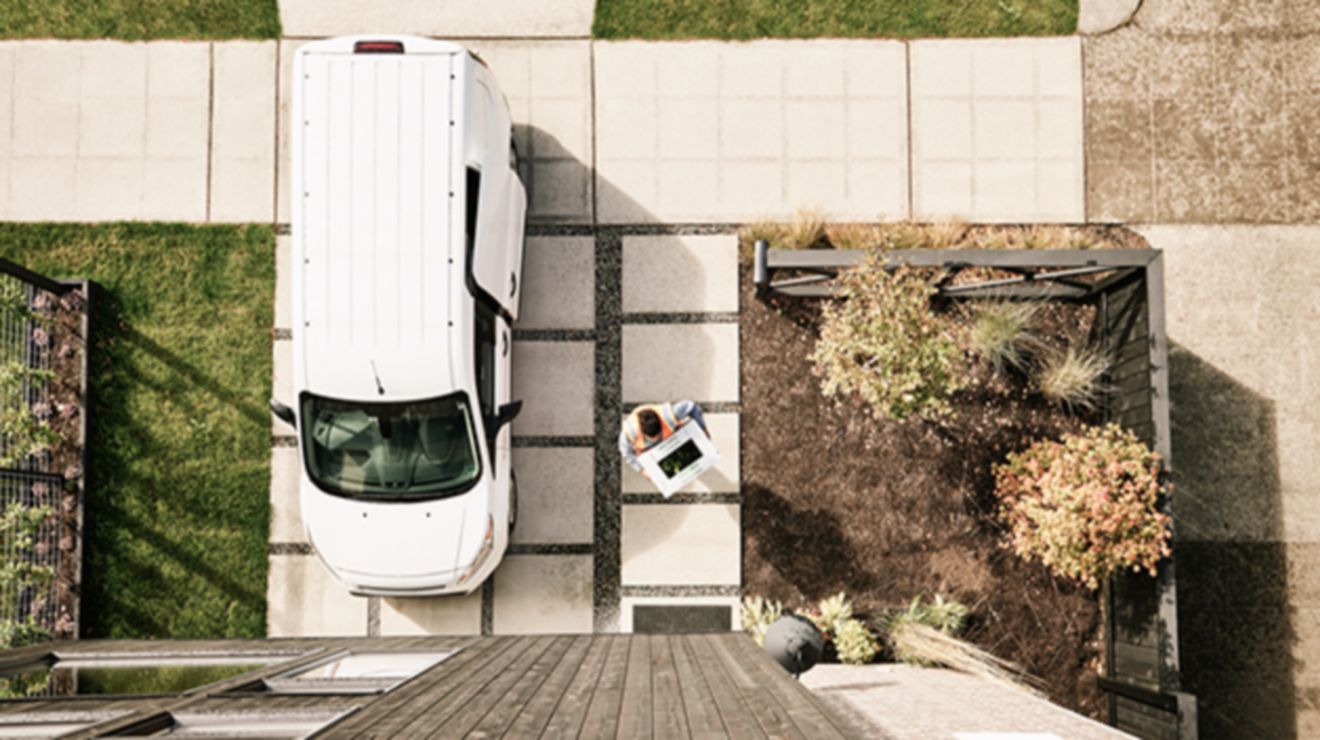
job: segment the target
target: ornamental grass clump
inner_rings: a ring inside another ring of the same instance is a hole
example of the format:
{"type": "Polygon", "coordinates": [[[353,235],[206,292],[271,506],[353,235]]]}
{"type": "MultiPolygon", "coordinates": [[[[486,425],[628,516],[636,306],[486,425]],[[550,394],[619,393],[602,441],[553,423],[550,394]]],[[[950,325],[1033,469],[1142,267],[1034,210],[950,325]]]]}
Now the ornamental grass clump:
{"type": "Polygon", "coordinates": [[[886,623],[890,629],[902,624],[920,624],[937,629],[946,634],[955,635],[961,631],[965,623],[969,610],[965,605],[953,600],[947,600],[941,595],[937,594],[930,602],[925,602],[920,595],[913,598],[906,610],[891,615],[886,623]]]}
{"type": "Polygon", "coordinates": [[[854,617],[852,605],[846,594],[842,592],[834,596],[821,600],[814,611],[810,612],[808,616],[833,648],[840,662],[847,664],[859,665],[871,662],[879,651],[879,641],[862,620],[854,617]]]}
{"type": "Polygon", "coordinates": [[[1035,384],[1045,398],[1070,410],[1093,410],[1105,390],[1103,378],[1111,363],[1103,352],[1093,348],[1069,346],[1062,350],[1055,350],[1046,354],[1035,370],[1035,384]]]}
{"type": "Polygon", "coordinates": [[[1170,554],[1170,517],[1159,509],[1161,498],[1172,490],[1162,480],[1161,458],[1129,431],[1111,424],[1064,436],[1060,441],[1043,440],[1018,453],[1012,453],[996,470],[997,517],[1008,529],[1010,547],[1021,557],[1039,561],[1057,575],[1093,589],[1118,570],[1146,571],[1154,575],[1160,560],[1170,554]]]}
{"type": "Polygon", "coordinates": [[[769,627],[783,616],[783,608],[781,603],[757,596],[743,598],[741,613],[741,623],[744,631],[751,635],[758,645],[764,645],[765,634],[769,627]]]}
{"type": "Polygon", "coordinates": [[[883,253],[871,253],[860,265],[839,275],[839,298],[822,307],[819,338],[810,357],[825,395],[832,397],[855,395],[868,405],[876,418],[940,420],[953,413],[948,399],[963,386],[962,354],[953,323],[932,308],[930,300],[935,290],[924,277],[904,266],[887,272],[883,253]]]}
{"type": "Polygon", "coordinates": [[[972,319],[968,332],[968,345],[973,354],[981,358],[997,371],[1001,372],[1010,367],[1017,369],[1025,368],[1032,353],[1040,347],[1040,341],[1033,332],[1037,324],[1041,308],[1036,302],[984,301],[976,304],[972,311],[972,319]]]}

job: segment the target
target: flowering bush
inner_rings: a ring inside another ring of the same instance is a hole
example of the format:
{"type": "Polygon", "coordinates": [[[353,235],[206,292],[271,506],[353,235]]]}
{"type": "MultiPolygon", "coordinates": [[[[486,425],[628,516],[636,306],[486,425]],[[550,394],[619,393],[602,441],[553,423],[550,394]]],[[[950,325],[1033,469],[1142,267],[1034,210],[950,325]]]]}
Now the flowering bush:
{"type": "Polygon", "coordinates": [[[883,253],[872,253],[862,264],[839,275],[839,299],[826,304],[822,311],[819,339],[811,356],[824,393],[829,396],[855,394],[870,406],[875,416],[903,420],[913,416],[933,420],[950,414],[949,397],[963,385],[959,368],[963,353],[953,335],[953,324],[932,310],[930,298],[934,290],[927,280],[905,268],[887,272],[883,253]]]}
{"type": "Polygon", "coordinates": [[[1161,558],[1169,555],[1169,517],[1157,508],[1160,497],[1171,490],[1161,482],[1161,458],[1131,433],[1111,423],[1076,435],[1065,435],[1061,441],[1041,441],[1022,452],[1009,455],[1006,462],[996,467],[996,495],[999,500],[998,517],[1009,527],[1012,549],[1022,557],[1039,560],[1058,575],[1096,589],[1102,580],[1121,569],[1146,570],[1153,575],[1161,558]]]}

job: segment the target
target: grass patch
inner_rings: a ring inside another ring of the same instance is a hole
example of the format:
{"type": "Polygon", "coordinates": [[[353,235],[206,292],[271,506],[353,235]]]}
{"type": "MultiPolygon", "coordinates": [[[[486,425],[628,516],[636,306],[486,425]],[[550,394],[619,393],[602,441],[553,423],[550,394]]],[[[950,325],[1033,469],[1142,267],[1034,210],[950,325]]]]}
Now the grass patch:
{"type": "Polygon", "coordinates": [[[100,283],[90,356],[93,400],[82,604],[82,634],[86,637],[255,637],[264,635],[270,439],[270,420],[264,404],[271,391],[275,235],[269,227],[120,224],[96,225],[0,224],[0,256],[52,276],[88,277],[100,283]]]}
{"type": "Polygon", "coordinates": [[[688,39],[693,38],[739,39],[765,38],[868,37],[906,38],[1067,35],[1075,31],[1077,19],[1077,0],[597,0],[593,33],[598,38],[688,39]]]}
{"type": "Polygon", "coordinates": [[[279,38],[281,32],[277,0],[0,0],[0,38],[118,39],[125,40],[180,39],[279,38]]]}

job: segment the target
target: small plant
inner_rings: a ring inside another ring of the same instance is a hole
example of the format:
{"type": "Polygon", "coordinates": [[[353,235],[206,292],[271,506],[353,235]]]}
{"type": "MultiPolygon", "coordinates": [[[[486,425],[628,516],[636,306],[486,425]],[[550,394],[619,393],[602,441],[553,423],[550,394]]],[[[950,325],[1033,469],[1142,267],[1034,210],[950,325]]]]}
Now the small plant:
{"type": "Polygon", "coordinates": [[[881,248],[885,246],[885,236],[883,231],[880,227],[868,224],[852,223],[832,224],[826,227],[826,234],[828,241],[832,247],[842,250],[860,250],[881,248]]]}
{"type": "Polygon", "coordinates": [[[944,249],[956,247],[962,242],[968,230],[966,223],[956,219],[948,219],[927,224],[923,228],[925,239],[925,248],[936,249],[944,249]]]}
{"type": "Polygon", "coordinates": [[[827,639],[832,639],[837,632],[840,625],[853,617],[853,610],[852,605],[846,594],[842,592],[834,596],[824,599],[818,603],[816,611],[810,616],[827,639]]]}
{"type": "Polygon", "coordinates": [[[792,221],[784,226],[780,246],[789,249],[807,249],[817,247],[823,244],[826,235],[823,216],[820,211],[813,209],[799,209],[795,213],[792,221]]]}
{"type": "Polygon", "coordinates": [[[892,626],[887,634],[896,658],[905,663],[923,666],[941,666],[1007,684],[1030,691],[1033,681],[1015,664],[998,658],[982,649],[933,627],[914,622],[901,622],[892,626]]]}
{"type": "Polygon", "coordinates": [[[743,598],[741,613],[741,623],[744,630],[751,635],[758,645],[764,645],[765,634],[769,627],[783,616],[783,608],[780,602],[767,600],[759,596],[743,598]]]}
{"type": "Polygon", "coordinates": [[[840,662],[853,665],[860,665],[870,663],[879,651],[878,640],[860,619],[847,618],[836,623],[836,632],[833,638],[834,646],[840,662]]]}
{"type": "Polygon", "coordinates": [[[32,455],[58,443],[61,438],[54,430],[47,419],[42,417],[26,397],[28,390],[53,379],[53,372],[32,368],[16,361],[11,361],[0,366],[0,467],[12,467],[25,460],[32,455]]]}
{"type": "Polygon", "coordinates": [[[1104,391],[1103,378],[1110,364],[1106,356],[1097,349],[1070,346],[1063,350],[1056,350],[1045,355],[1035,372],[1035,384],[1046,399],[1070,409],[1093,410],[1104,391]]]}
{"type": "Polygon", "coordinates": [[[967,607],[959,602],[948,600],[938,593],[930,603],[925,603],[920,595],[913,598],[907,609],[890,616],[886,623],[890,629],[901,624],[918,624],[930,627],[949,635],[956,635],[963,629],[968,612],[967,607]]]}
{"type": "Polygon", "coordinates": [[[1010,367],[1021,369],[1026,366],[1031,351],[1038,347],[1039,343],[1032,331],[1036,326],[1040,311],[1040,305],[1033,302],[985,301],[975,305],[968,335],[968,344],[971,351],[986,361],[998,372],[1010,367]]]}
{"type": "Polygon", "coordinates": [[[1161,458],[1129,431],[1111,424],[1064,436],[1061,441],[1041,440],[1021,453],[1013,453],[995,470],[999,520],[1009,528],[1009,546],[1021,557],[1038,560],[1057,575],[1093,589],[1112,574],[1125,569],[1155,573],[1160,560],[1170,554],[1170,517],[1159,510],[1159,500],[1171,490],[1161,480],[1161,458]]]}
{"type": "Polygon", "coordinates": [[[963,386],[962,354],[951,323],[932,309],[929,299],[935,292],[927,280],[904,266],[887,272],[883,254],[873,252],[863,263],[839,276],[839,299],[823,305],[819,338],[811,355],[824,394],[833,397],[854,394],[870,407],[875,417],[902,420],[914,416],[932,421],[950,415],[949,397],[963,386]]]}
{"type": "Polygon", "coordinates": [[[926,248],[928,244],[926,232],[921,226],[912,222],[903,221],[897,223],[884,225],[884,242],[886,248],[898,250],[926,248]]]}

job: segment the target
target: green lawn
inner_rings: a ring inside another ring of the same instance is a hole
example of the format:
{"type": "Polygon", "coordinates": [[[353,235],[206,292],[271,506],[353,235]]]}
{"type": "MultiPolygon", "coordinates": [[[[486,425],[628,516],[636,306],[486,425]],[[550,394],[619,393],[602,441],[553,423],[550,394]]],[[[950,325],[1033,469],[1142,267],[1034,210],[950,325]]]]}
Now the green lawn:
{"type": "Polygon", "coordinates": [[[280,28],[277,0],[0,0],[0,38],[110,38],[128,40],[171,39],[279,38],[280,28]]]}
{"type": "Polygon", "coordinates": [[[593,34],[599,38],[682,39],[692,38],[747,39],[766,37],[793,38],[826,37],[886,37],[890,38],[1061,35],[1074,33],[1077,19],[1077,0],[597,0],[593,34]]]}
{"type": "Polygon", "coordinates": [[[274,277],[274,233],[269,227],[200,227],[168,224],[48,225],[0,224],[0,255],[51,276],[77,276],[95,279],[104,288],[95,315],[90,379],[93,396],[81,627],[85,637],[153,637],[256,636],[264,635],[270,432],[266,399],[270,396],[274,277]]]}

